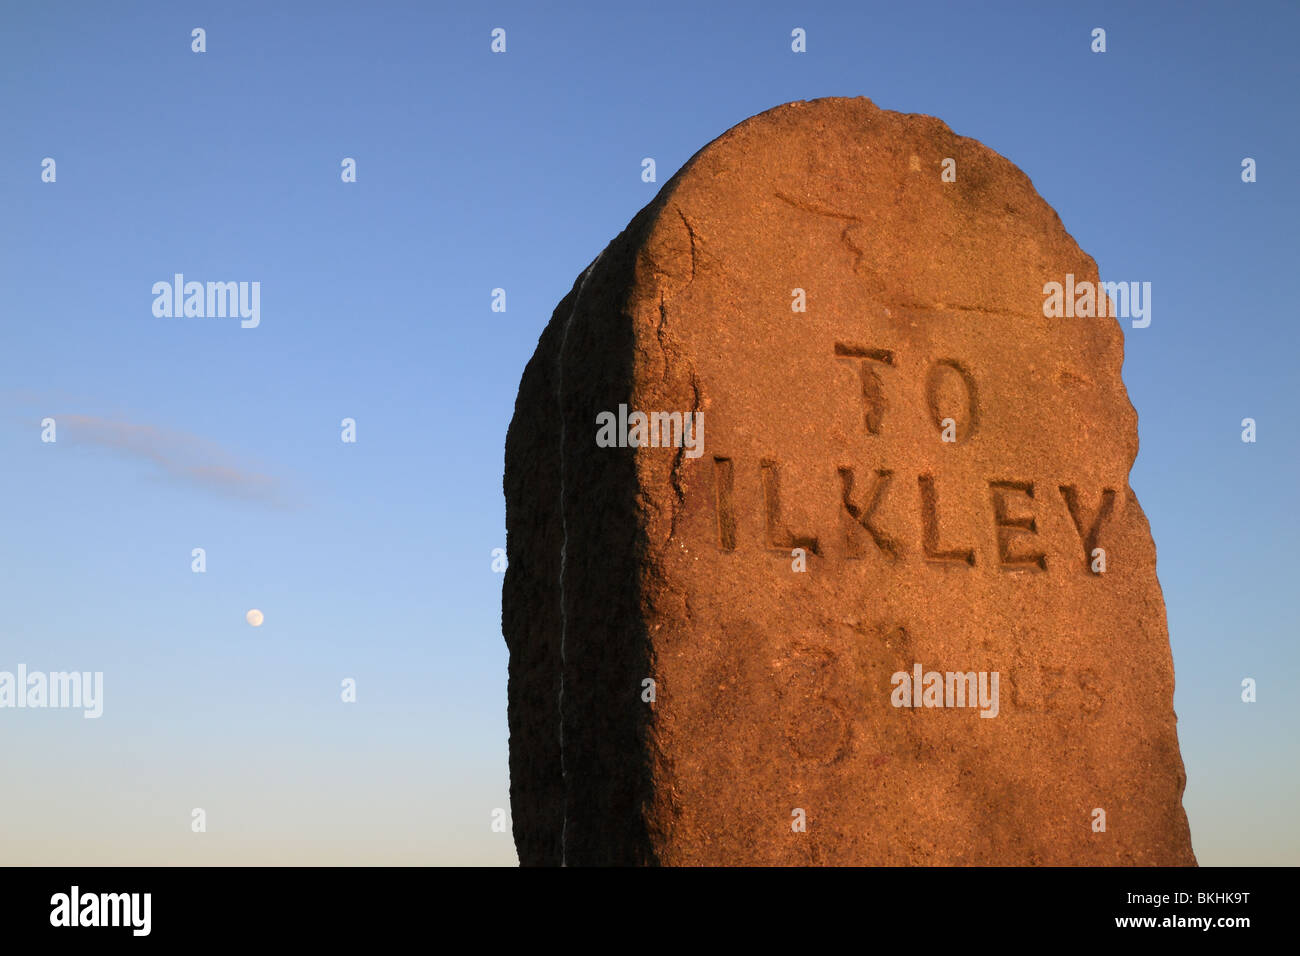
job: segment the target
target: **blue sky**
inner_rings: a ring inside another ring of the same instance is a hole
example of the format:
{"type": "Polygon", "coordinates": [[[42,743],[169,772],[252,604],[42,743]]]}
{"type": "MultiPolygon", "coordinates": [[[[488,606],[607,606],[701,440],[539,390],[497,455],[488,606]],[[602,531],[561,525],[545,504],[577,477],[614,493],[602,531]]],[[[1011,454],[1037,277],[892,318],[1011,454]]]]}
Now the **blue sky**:
{"type": "Polygon", "coordinates": [[[0,668],[104,670],[106,714],[95,722],[61,711],[0,713],[8,782],[0,796],[0,862],[110,863],[312,862],[513,864],[510,835],[490,831],[491,809],[507,806],[504,640],[491,550],[504,544],[502,448],[521,372],[552,309],[587,264],[698,148],[748,116],[789,100],[865,94],[883,108],[935,115],[1020,165],[1107,279],[1152,282],[1152,326],[1126,332],[1125,382],[1139,415],[1141,450],[1130,479],[1153,526],[1177,672],[1176,700],[1194,845],[1202,864],[1298,863],[1296,558],[1295,239],[1298,67],[1295,5],[1141,4],[721,4],[663,3],[651,7],[385,4],[41,4],[7,8],[0,22],[0,668]],[[151,286],[181,271],[190,279],[261,282],[261,326],[223,318],[155,318],[151,286]],[[190,808],[208,810],[209,834],[190,834],[190,808]],[[79,422],[42,444],[39,422],[79,422]],[[338,701],[342,677],[358,680],[357,704],[338,701]],[[1259,680],[1259,702],[1240,702],[1241,678],[1259,680]],[[507,29],[507,53],[489,52],[492,28],[507,29]],[[790,53],[792,28],[807,30],[808,53],[790,53]],[[1090,53],[1090,31],[1107,29],[1107,53],[1090,53]],[[656,158],[659,183],[640,181],[644,156],[656,158]],[[1245,416],[1258,420],[1258,443],[1239,440],[1245,416]],[[356,158],[357,183],[340,182],[342,158],[356,158]],[[190,572],[193,547],[206,548],[207,573],[190,572]],[[1240,181],[1245,156],[1258,161],[1258,183],[1240,181]],[[357,421],[357,443],[340,442],[340,421],[357,421]],[[507,289],[507,312],[490,311],[494,287],[507,289]],[[191,52],[192,28],[206,29],[207,52],[191,52]],[[42,158],[56,159],[57,182],[41,182],[42,158]],[[218,478],[195,476],[194,462],[225,467],[218,478]],[[267,616],[258,630],[243,621],[252,606],[267,616]]]}

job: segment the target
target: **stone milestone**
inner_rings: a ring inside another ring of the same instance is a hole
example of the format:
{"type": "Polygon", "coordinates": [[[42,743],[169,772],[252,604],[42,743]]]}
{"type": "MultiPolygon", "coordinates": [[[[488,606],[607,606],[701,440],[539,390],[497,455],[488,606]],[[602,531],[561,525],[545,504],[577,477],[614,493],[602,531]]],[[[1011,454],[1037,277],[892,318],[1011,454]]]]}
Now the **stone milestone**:
{"type": "Polygon", "coordinates": [[[1098,282],[1097,268],[1016,166],[933,117],[884,111],[862,98],[788,103],[744,121],[699,151],[587,268],[558,306],[524,372],[505,448],[507,552],[502,624],[509,650],[510,804],[521,864],[1193,865],[1173,702],[1173,668],[1153,538],[1127,477],[1138,450],[1136,415],[1121,380],[1124,338],[1116,318],[1045,315],[1047,284],[1098,282]]]}

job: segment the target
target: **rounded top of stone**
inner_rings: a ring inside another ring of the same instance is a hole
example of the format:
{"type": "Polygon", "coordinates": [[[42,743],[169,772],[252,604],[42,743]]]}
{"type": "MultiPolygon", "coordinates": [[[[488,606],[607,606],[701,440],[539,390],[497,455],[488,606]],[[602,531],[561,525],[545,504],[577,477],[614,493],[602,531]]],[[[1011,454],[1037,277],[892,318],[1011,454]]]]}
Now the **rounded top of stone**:
{"type": "MultiPolygon", "coordinates": [[[[1098,278],[1096,263],[1079,248],[1052,207],[1038,193],[1027,175],[1003,156],[974,139],[958,135],[936,116],[883,110],[866,97],[827,97],[779,105],[740,122],[703,147],[670,179],[646,211],[652,217],[647,248],[664,245],[680,246],[680,237],[654,234],[680,231],[682,217],[691,221],[695,240],[705,239],[716,262],[745,254],[754,228],[787,232],[773,208],[789,220],[788,238],[793,242],[815,217],[841,224],[842,239],[864,288],[885,303],[926,308],[1041,314],[1044,283],[1072,273],[1079,280],[1098,278]]],[[[661,262],[655,271],[672,274],[661,262]]]]}

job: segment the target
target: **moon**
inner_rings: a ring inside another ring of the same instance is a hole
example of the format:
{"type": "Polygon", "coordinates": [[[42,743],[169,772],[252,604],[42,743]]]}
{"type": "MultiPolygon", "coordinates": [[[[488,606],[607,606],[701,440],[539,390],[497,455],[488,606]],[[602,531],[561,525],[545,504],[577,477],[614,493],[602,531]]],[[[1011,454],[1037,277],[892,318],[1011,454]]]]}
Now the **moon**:
{"type": "Polygon", "coordinates": [[[248,624],[254,627],[258,627],[262,625],[264,618],[263,613],[257,609],[252,609],[247,612],[246,617],[248,624]]]}

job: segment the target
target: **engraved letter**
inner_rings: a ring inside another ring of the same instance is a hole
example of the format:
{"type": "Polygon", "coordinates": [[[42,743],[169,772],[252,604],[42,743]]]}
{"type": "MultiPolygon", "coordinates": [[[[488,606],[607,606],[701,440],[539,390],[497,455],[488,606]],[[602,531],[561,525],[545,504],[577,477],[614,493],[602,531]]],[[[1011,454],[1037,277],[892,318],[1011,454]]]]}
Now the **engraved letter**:
{"type": "Polygon", "coordinates": [[[776,461],[764,460],[761,464],[766,520],[766,547],[788,553],[795,548],[804,548],[813,554],[820,555],[818,537],[809,535],[798,535],[789,531],[781,522],[779,491],[779,481],[776,461]]]}
{"type": "Polygon", "coordinates": [[[869,348],[835,343],[834,352],[837,357],[863,359],[859,364],[859,371],[863,398],[866,407],[865,420],[867,432],[872,435],[879,434],[886,403],[883,394],[883,386],[875,370],[869,365],[868,360],[891,366],[895,365],[893,354],[890,350],[869,348]]]}
{"type": "Polygon", "coordinates": [[[1084,562],[1085,569],[1091,570],[1090,561],[1093,551],[1097,547],[1101,528],[1113,509],[1115,493],[1112,489],[1103,489],[1101,502],[1093,519],[1086,532],[1084,531],[1085,518],[1076,487],[1070,486],[1060,486],[1059,490],[1064,498],[1071,517],[1083,544],[1084,562]]]}
{"type": "Polygon", "coordinates": [[[896,542],[873,525],[872,518],[892,477],[892,471],[879,470],[863,498],[864,508],[853,503],[854,473],[852,468],[842,467],[837,470],[841,479],[843,508],[854,521],[846,526],[846,550],[848,558],[861,558],[865,556],[866,549],[855,524],[866,530],[878,549],[890,559],[895,561],[900,555],[900,549],[896,542]]]}
{"type": "Polygon", "coordinates": [[[966,415],[959,419],[959,426],[956,431],[955,441],[959,443],[969,439],[977,427],[979,413],[976,386],[970,373],[956,360],[944,359],[933,363],[927,373],[925,385],[925,392],[930,415],[938,428],[944,429],[946,420],[958,417],[944,412],[954,411],[943,407],[941,389],[944,378],[958,378],[964,387],[967,408],[966,415]]]}
{"type": "Polygon", "coordinates": [[[939,549],[939,534],[937,510],[937,492],[934,485],[934,478],[930,475],[919,475],[918,479],[921,495],[923,519],[923,553],[928,560],[939,562],[963,562],[969,566],[975,566],[975,555],[973,550],[960,548],[943,551],[939,549]]]}
{"type": "Polygon", "coordinates": [[[1013,530],[1037,535],[1036,521],[1033,516],[1012,517],[1008,512],[1006,494],[1012,491],[1023,494],[1032,500],[1034,495],[1033,482],[1004,481],[990,481],[997,535],[997,549],[999,559],[1003,568],[1035,568],[1046,571],[1045,555],[1041,552],[1013,554],[1009,545],[1013,530]]]}

